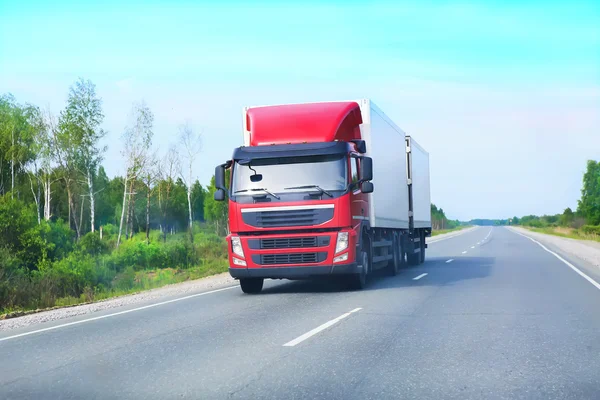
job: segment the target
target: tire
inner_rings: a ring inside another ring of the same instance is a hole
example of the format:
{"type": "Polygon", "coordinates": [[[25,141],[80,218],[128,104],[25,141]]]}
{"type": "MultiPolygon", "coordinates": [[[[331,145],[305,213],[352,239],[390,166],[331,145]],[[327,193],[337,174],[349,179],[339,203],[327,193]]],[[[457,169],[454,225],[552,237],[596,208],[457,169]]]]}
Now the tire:
{"type": "Polygon", "coordinates": [[[256,294],[260,293],[263,287],[264,279],[262,278],[244,278],[240,280],[240,285],[243,292],[247,294],[256,294]]]}
{"type": "Polygon", "coordinates": [[[365,250],[360,252],[360,257],[362,268],[360,273],[354,274],[349,277],[349,285],[351,290],[361,290],[365,288],[367,284],[367,276],[370,269],[371,268],[370,263],[370,259],[368,254],[365,250]]]}

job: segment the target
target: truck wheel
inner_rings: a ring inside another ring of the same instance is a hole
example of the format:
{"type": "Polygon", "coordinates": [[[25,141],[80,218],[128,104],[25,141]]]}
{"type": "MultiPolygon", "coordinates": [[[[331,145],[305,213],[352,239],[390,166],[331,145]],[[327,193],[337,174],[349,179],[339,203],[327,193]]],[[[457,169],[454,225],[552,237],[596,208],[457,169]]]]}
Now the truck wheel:
{"type": "Polygon", "coordinates": [[[366,286],[367,282],[367,276],[370,269],[370,260],[367,252],[363,250],[360,254],[360,259],[362,267],[361,272],[350,276],[350,288],[353,290],[361,290],[366,286]]]}
{"type": "Polygon", "coordinates": [[[264,279],[260,278],[245,278],[240,280],[240,285],[243,292],[247,294],[255,294],[260,293],[263,287],[264,279]]]}

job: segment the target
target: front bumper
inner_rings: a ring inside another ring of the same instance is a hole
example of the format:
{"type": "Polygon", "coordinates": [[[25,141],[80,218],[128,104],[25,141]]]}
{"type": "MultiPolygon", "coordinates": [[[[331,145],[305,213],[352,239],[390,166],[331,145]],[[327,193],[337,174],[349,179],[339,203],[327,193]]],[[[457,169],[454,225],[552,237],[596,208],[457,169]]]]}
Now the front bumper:
{"type": "Polygon", "coordinates": [[[336,275],[343,275],[361,273],[362,266],[355,263],[321,266],[297,266],[275,267],[251,268],[229,268],[230,275],[235,279],[246,278],[259,278],[282,279],[306,279],[336,275]]]}

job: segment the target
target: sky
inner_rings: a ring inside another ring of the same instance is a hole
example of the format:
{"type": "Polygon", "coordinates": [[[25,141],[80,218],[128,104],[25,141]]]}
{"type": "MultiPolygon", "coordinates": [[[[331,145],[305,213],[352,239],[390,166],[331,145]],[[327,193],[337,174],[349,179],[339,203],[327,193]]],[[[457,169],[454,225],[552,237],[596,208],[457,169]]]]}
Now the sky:
{"type": "Polygon", "coordinates": [[[502,218],[532,214],[555,214],[577,206],[586,159],[600,160],[600,2],[504,1],[332,2],[242,2],[160,1],[130,2],[14,1],[0,0],[0,93],[12,93],[19,102],[46,107],[58,114],[65,104],[69,86],[80,77],[93,80],[103,101],[108,150],[104,164],[110,177],[124,172],[120,141],[133,103],[144,100],[155,114],[154,147],[161,153],[176,143],[178,127],[186,122],[202,133],[203,147],[193,171],[203,185],[208,183],[216,165],[231,157],[233,148],[242,144],[242,106],[369,98],[430,153],[431,198],[451,219],[502,218]]]}

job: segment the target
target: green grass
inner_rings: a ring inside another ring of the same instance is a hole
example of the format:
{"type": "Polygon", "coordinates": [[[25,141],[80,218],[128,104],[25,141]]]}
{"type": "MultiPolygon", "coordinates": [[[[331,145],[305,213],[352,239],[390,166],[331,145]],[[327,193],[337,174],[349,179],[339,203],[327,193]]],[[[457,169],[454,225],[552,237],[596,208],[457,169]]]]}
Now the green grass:
{"type": "MultiPolygon", "coordinates": [[[[90,289],[86,290],[78,297],[69,296],[56,299],[53,307],[49,307],[44,309],[51,309],[71,306],[105,300],[116,297],[137,293],[148,290],[159,288],[164,286],[202,278],[223,273],[228,271],[228,260],[210,260],[201,264],[201,265],[184,269],[171,269],[173,268],[144,270],[133,272],[130,281],[131,286],[119,289],[115,288],[106,290],[94,290],[90,289]]],[[[40,311],[43,309],[21,308],[14,308],[10,309],[5,309],[0,315],[0,320],[16,316],[19,316],[29,312],[40,311]]],[[[115,276],[115,280],[122,279],[124,275],[131,274],[131,270],[115,276]]]]}
{"type": "Polygon", "coordinates": [[[462,225],[455,228],[449,229],[433,230],[432,232],[432,236],[436,236],[438,235],[447,233],[457,231],[470,227],[471,226],[462,226],[462,225]]]}
{"type": "Polygon", "coordinates": [[[578,230],[573,228],[553,227],[549,227],[537,228],[525,226],[520,226],[533,232],[552,235],[562,237],[580,240],[588,240],[600,242],[600,235],[592,234],[587,234],[578,230]]]}

